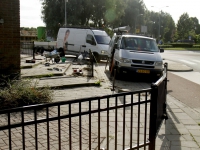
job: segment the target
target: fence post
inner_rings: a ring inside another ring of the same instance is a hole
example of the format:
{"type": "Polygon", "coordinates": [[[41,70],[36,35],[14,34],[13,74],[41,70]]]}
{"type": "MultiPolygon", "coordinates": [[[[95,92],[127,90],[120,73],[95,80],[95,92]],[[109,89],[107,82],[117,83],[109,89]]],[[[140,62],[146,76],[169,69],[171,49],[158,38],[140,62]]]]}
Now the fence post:
{"type": "Polygon", "coordinates": [[[94,58],[93,54],[89,48],[90,61],[91,63],[91,69],[92,73],[91,77],[93,77],[94,73],[93,75],[94,66],[93,68],[94,62],[94,58]]]}
{"type": "Polygon", "coordinates": [[[156,132],[157,134],[157,107],[158,91],[158,86],[153,83],[152,83],[151,87],[152,91],[151,89],[151,95],[150,110],[150,123],[149,138],[150,143],[149,148],[149,150],[155,150],[156,132]]]}
{"type": "Polygon", "coordinates": [[[33,60],[35,60],[35,53],[34,44],[34,40],[31,44],[32,44],[31,48],[32,46],[33,56],[33,60]]]}

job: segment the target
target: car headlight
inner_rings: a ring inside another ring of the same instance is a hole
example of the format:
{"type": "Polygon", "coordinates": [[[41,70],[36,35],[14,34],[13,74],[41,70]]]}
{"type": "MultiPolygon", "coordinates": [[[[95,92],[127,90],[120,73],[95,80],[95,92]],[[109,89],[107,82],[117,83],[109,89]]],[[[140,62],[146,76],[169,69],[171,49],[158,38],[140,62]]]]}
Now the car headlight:
{"type": "Polygon", "coordinates": [[[120,58],[120,61],[124,63],[131,63],[131,60],[124,58],[120,58]]]}
{"type": "Polygon", "coordinates": [[[162,66],[163,64],[162,60],[161,62],[155,62],[155,66],[162,66]]]}
{"type": "Polygon", "coordinates": [[[105,51],[103,50],[102,49],[101,54],[105,54],[105,51]]]}

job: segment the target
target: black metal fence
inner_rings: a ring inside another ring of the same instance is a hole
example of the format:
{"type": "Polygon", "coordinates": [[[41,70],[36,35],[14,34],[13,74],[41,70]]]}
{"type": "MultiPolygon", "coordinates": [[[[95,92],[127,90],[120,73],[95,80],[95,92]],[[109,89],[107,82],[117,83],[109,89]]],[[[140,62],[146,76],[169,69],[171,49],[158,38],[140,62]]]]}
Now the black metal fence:
{"type": "Polygon", "coordinates": [[[24,42],[20,42],[20,53],[22,57],[32,57],[32,59],[37,59],[36,56],[36,54],[41,54],[42,56],[45,49],[42,47],[34,47],[34,41],[28,41],[24,42]]]}
{"type": "Polygon", "coordinates": [[[166,105],[167,65],[165,65],[165,72],[162,78],[154,84],[152,84],[151,88],[138,91],[109,95],[98,97],[86,98],[75,100],[44,104],[6,110],[0,110],[0,136],[2,140],[0,143],[1,149],[21,149],[25,150],[30,148],[38,150],[45,149],[57,149],[61,150],[68,149],[68,150],[77,149],[81,150],[84,149],[103,149],[101,148],[120,150],[124,149],[129,150],[142,148],[151,150],[155,150],[155,139],[162,121],[166,115],[166,105]]]}
{"type": "Polygon", "coordinates": [[[91,51],[90,49],[89,52],[89,56],[90,64],[89,62],[90,71],[91,75],[90,73],[90,77],[93,77],[94,75],[94,62],[95,60],[94,55],[91,51]]]}
{"type": "Polygon", "coordinates": [[[34,42],[30,41],[26,41],[28,42],[20,42],[20,51],[21,49],[20,53],[24,55],[31,56],[33,56],[34,52],[33,54],[34,46],[34,42]]]}

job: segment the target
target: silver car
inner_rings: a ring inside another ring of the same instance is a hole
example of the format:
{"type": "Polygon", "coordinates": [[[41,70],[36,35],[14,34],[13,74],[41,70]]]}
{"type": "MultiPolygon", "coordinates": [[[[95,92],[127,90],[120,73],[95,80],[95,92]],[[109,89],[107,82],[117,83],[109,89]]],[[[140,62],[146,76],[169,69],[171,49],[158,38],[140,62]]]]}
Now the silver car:
{"type": "Polygon", "coordinates": [[[163,61],[160,52],[164,52],[164,50],[163,49],[159,49],[156,43],[155,39],[143,36],[133,35],[126,35],[120,34],[122,35],[114,35],[110,42],[108,52],[110,53],[109,55],[110,61],[109,68],[112,73],[115,68],[116,70],[116,78],[120,78],[122,74],[140,74],[138,75],[144,74],[149,75],[153,77],[158,78],[162,75],[163,69],[163,61]]]}

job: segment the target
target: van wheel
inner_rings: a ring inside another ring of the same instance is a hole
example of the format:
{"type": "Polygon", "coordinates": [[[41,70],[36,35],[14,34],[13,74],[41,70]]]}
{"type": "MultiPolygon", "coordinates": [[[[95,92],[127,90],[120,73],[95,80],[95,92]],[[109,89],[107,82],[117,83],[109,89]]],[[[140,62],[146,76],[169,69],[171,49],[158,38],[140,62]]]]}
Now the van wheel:
{"type": "Polygon", "coordinates": [[[56,57],[55,59],[54,57],[54,60],[57,64],[60,60],[60,57],[56,57]]]}
{"type": "Polygon", "coordinates": [[[94,62],[100,63],[98,62],[100,62],[100,58],[99,54],[95,53],[93,53],[93,54],[95,58],[94,57],[94,62]]]}

